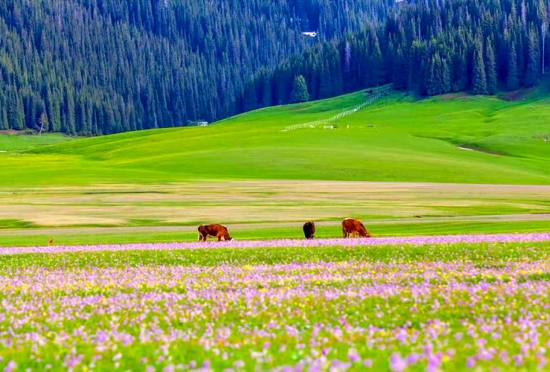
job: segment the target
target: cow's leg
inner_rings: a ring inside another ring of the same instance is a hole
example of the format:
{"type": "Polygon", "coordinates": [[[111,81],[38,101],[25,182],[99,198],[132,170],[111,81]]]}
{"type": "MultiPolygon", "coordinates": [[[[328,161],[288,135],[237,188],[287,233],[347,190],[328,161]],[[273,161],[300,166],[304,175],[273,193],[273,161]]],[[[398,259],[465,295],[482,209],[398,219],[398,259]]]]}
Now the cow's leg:
{"type": "Polygon", "coordinates": [[[217,234],[218,243],[219,242],[222,240],[223,234],[219,233],[220,234],[217,234]]]}
{"type": "Polygon", "coordinates": [[[345,238],[343,239],[348,238],[348,234],[346,230],[344,229],[342,229],[343,233],[343,238],[345,238]]]}

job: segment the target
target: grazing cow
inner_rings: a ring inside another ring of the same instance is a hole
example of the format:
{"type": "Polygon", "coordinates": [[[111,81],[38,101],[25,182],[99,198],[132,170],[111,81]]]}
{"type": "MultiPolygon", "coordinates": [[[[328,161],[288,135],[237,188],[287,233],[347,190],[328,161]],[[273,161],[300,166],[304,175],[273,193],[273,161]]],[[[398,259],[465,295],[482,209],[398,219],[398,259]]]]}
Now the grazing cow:
{"type": "Polygon", "coordinates": [[[199,241],[204,241],[206,243],[208,236],[217,237],[218,241],[224,240],[228,241],[232,240],[231,236],[230,236],[226,227],[218,224],[212,224],[210,225],[202,225],[198,227],[199,237],[199,241]]]}
{"type": "Polygon", "coordinates": [[[344,238],[347,238],[357,236],[363,237],[367,238],[371,236],[364,226],[361,221],[354,219],[348,218],[343,220],[342,225],[342,229],[344,238]]]}
{"type": "Polygon", "coordinates": [[[303,226],[303,231],[306,239],[311,240],[309,239],[314,239],[315,232],[316,230],[314,222],[308,221],[303,226]]]}

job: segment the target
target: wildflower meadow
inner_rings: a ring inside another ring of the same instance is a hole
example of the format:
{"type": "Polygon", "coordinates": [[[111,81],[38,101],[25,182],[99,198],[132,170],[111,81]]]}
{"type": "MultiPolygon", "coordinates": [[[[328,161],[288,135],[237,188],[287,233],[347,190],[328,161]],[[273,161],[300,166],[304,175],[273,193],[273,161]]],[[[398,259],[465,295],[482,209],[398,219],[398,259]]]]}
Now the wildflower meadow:
{"type": "Polygon", "coordinates": [[[123,247],[76,247],[72,253],[67,247],[34,248],[11,255],[4,248],[0,257],[0,365],[5,371],[26,370],[132,370],[155,371],[192,370],[393,370],[462,370],[466,369],[541,370],[549,368],[550,330],[550,245],[544,235],[525,235],[507,239],[503,236],[439,238],[437,242],[427,240],[375,241],[349,240],[348,247],[338,240],[290,244],[234,242],[197,244],[184,248],[167,245],[130,246],[122,252],[123,247]]]}

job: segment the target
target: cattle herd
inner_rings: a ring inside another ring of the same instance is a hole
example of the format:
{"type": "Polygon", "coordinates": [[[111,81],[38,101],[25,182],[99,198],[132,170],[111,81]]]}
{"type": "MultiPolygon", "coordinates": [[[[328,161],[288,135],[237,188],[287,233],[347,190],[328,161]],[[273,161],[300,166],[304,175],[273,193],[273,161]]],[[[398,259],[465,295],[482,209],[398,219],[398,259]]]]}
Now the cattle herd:
{"type": "MultiPolygon", "coordinates": [[[[219,242],[220,240],[229,241],[233,239],[229,234],[227,227],[219,224],[212,224],[210,225],[202,225],[198,227],[199,237],[199,241],[206,242],[209,237],[215,237],[219,242]]],[[[342,230],[344,238],[360,237],[367,238],[371,236],[361,221],[355,219],[347,218],[342,221],[342,230]]],[[[314,239],[316,230],[315,222],[309,221],[303,225],[304,235],[306,239],[314,239]]]]}

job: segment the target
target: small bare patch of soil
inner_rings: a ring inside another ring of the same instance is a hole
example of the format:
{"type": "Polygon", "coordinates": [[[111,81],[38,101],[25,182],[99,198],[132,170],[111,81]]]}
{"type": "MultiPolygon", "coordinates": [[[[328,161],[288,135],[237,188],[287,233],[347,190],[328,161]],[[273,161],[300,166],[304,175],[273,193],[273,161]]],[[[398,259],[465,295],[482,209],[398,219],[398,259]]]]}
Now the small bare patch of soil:
{"type": "Polygon", "coordinates": [[[449,101],[453,100],[460,99],[468,98],[470,96],[466,93],[464,92],[460,92],[456,93],[452,93],[444,94],[436,97],[444,101],[449,101]]]}
{"type": "Polygon", "coordinates": [[[527,89],[521,89],[503,94],[499,97],[502,99],[506,101],[518,101],[522,100],[528,95],[533,92],[535,88],[529,88],[527,89]]]}
{"type": "Polygon", "coordinates": [[[35,134],[35,132],[31,130],[24,130],[20,131],[9,129],[11,130],[0,130],[0,134],[5,135],[11,135],[15,136],[20,135],[30,135],[35,134]]]}
{"type": "Polygon", "coordinates": [[[459,150],[470,151],[474,151],[496,156],[504,156],[505,154],[495,151],[488,150],[474,145],[463,144],[458,146],[459,150]]]}

